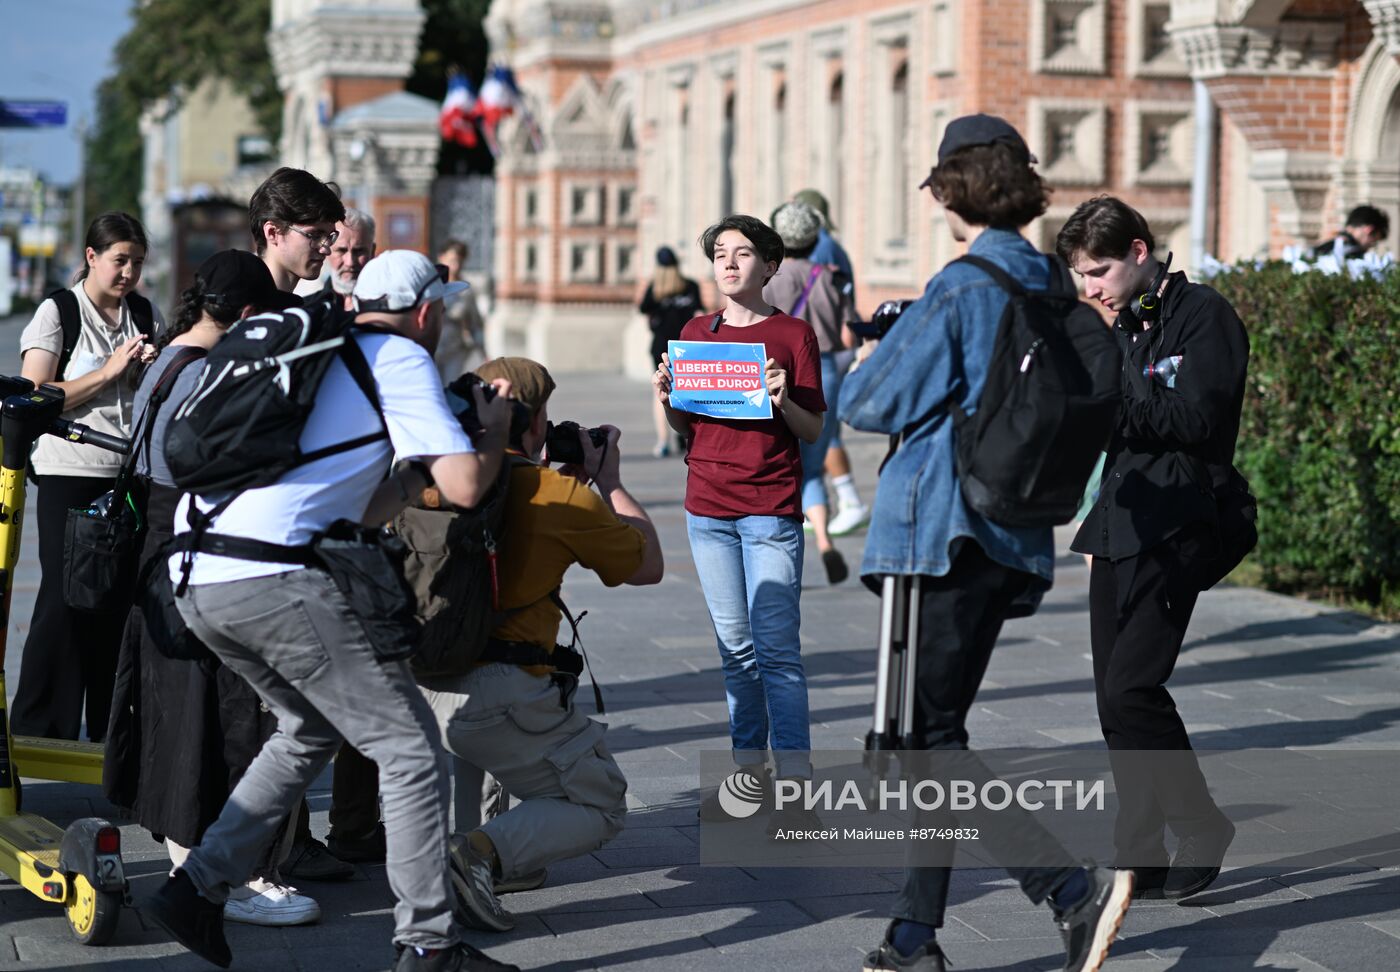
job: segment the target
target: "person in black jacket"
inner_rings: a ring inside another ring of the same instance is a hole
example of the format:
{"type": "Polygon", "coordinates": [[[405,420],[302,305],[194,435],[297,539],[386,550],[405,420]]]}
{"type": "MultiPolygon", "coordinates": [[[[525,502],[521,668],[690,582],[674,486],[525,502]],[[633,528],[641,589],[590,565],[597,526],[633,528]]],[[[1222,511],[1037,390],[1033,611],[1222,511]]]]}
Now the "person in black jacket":
{"type": "MultiPolygon", "coordinates": [[[[639,306],[640,313],[647,315],[652,333],[651,350],[654,366],[659,366],[670,341],[680,339],[681,331],[687,323],[701,312],[701,294],[697,283],[681,274],[675,252],[670,247],[662,246],[656,252],[656,270],[639,306]]],[[[653,399],[653,415],[657,438],[652,454],[660,459],[671,454],[670,440],[671,430],[660,402],[653,399]]]]}
{"type": "Polygon", "coordinates": [[[1307,258],[1314,261],[1328,255],[1333,255],[1340,261],[1362,258],[1370,250],[1388,237],[1389,219],[1385,212],[1371,205],[1361,205],[1352,209],[1347,216],[1345,226],[1335,237],[1321,241],[1308,250],[1307,258]]]}
{"type": "Polygon", "coordinates": [[[1090,584],[1091,640],[1098,711],[1121,802],[1115,830],[1117,864],[1137,871],[1135,896],[1181,898],[1200,892],[1214,880],[1235,828],[1212,800],[1167,683],[1177,660],[1196,599],[1220,551],[1214,483],[1223,483],[1231,467],[1240,420],[1248,355],[1248,337],[1234,309],[1213,289],[1190,281],[1153,257],[1154,238],[1143,216],[1117,199],[1103,195],[1080,205],[1057,236],[1057,251],[1084,279],[1086,296],[1117,312],[1115,330],[1124,354],[1122,414],[1110,443],[1100,494],[1071,547],[1093,557],[1090,584]],[[1169,867],[1164,840],[1166,826],[1179,838],[1169,867]]]}

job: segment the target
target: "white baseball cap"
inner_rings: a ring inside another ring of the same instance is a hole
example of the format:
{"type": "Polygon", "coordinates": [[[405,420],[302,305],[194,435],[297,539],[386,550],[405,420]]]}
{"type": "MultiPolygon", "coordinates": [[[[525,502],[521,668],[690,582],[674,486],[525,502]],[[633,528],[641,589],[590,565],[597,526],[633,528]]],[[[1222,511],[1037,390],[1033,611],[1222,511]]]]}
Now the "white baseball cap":
{"type": "Polygon", "coordinates": [[[426,256],[414,250],[387,250],[368,261],[358,277],[353,292],[356,310],[363,311],[403,312],[469,290],[469,284],[463,281],[448,282],[448,267],[433,264],[426,256]]]}

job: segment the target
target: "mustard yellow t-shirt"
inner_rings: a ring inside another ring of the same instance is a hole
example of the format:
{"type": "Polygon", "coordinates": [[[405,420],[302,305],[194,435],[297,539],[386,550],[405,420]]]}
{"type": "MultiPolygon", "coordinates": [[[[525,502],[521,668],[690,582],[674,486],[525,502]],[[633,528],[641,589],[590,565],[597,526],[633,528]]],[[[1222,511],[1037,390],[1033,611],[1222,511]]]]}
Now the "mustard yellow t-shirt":
{"type": "Polygon", "coordinates": [[[549,597],[574,562],[596,572],[606,586],[619,586],[639,568],[644,557],[646,539],[638,529],[619,520],[591,488],[550,468],[521,463],[512,470],[505,514],[506,531],[497,556],[501,610],[515,612],[491,634],[494,638],[554,647],[563,615],[549,597]]]}

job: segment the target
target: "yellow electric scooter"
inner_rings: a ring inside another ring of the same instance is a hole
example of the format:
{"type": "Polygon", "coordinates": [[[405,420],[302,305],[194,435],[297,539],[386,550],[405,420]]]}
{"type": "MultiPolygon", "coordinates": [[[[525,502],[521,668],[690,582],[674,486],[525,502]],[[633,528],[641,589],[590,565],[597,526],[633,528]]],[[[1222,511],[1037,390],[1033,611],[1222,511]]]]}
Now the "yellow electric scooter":
{"type": "Polygon", "coordinates": [[[64,907],[67,920],[78,941],[91,945],[105,944],[113,936],[121,907],[130,900],[120,852],[120,832],[114,824],[102,818],[81,818],[64,830],[42,817],[21,811],[20,776],[67,782],[101,784],[103,748],[101,744],[10,736],[3,671],[14,573],[20,549],[25,493],[25,471],[31,447],[39,435],[52,434],[125,454],[130,442],[60,419],[64,400],[62,391],[15,377],[0,377],[0,537],[0,717],[0,870],[36,896],[64,907]]]}

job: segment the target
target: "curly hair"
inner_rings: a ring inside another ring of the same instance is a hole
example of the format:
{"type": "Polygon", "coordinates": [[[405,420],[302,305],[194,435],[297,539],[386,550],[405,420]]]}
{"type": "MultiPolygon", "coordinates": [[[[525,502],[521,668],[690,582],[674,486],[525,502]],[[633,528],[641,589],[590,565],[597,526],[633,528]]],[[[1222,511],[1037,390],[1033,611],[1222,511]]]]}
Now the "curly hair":
{"type": "Polygon", "coordinates": [[[221,325],[230,326],[239,320],[242,311],[242,307],[233,307],[226,304],[208,301],[205,296],[209,288],[206,282],[196,273],[192,286],[182,292],[173,323],[163,331],[156,343],[157,354],[176,338],[187,333],[207,315],[221,325]]]}
{"type": "Polygon", "coordinates": [[[936,200],[972,225],[1005,228],[1020,228],[1044,214],[1049,205],[1050,187],[1011,147],[998,143],[972,146],[954,152],[930,173],[928,183],[936,200]]]}

